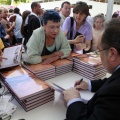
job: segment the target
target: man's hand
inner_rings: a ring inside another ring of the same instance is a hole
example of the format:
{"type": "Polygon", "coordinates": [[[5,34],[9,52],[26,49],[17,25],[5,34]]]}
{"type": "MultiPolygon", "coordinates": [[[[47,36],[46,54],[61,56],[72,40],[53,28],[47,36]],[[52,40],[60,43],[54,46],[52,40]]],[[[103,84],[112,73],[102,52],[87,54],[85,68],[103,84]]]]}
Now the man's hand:
{"type": "Polygon", "coordinates": [[[43,61],[42,64],[49,64],[61,58],[58,56],[54,56],[49,58],[48,58],[43,61]]]}
{"type": "Polygon", "coordinates": [[[71,100],[75,98],[80,98],[81,97],[79,91],[74,88],[71,88],[63,92],[64,96],[64,99],[66,103],[71,100]]]}
{"type": "Polygon", "coordinates": [[[77,81],[76,81],[74,85],[75,89],[79,90],[83,89],[81,90],[88,90],[88,83],[84,81],[82,81],[79,85],[77,84],[81,81],[79,80],[77,81]]]}
{"type": "Polygon", "coordinates": [[[80,35],[76,37],[74,41],[74,44],[81,43],[84,41],[85,37],[82,35],[80,35]]]}

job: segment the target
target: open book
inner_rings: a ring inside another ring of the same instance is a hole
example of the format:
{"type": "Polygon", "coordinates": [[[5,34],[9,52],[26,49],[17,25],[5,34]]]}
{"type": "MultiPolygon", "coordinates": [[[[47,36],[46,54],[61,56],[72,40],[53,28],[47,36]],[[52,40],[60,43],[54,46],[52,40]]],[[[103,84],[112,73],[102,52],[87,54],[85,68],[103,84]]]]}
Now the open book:
{"type": "Polygon", "coordinates": [[[11,67],[19,65],[21,61],[21,57],[22,51],[21,53],[22,45],[17,45],[15,46],[9,47],[4,49],[2,57],[7,58],[8,59],[2,59],[2,61],[0,65],[0,69],[7,68],[7,67],[11,67]]]}

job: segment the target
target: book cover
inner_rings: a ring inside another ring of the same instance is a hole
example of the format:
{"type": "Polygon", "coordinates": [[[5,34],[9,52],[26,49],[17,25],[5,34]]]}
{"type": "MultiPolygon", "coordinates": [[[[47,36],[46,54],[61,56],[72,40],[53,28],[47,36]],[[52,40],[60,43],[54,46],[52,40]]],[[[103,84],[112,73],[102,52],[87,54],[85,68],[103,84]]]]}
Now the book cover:
{"type": "Polygon", "coordinates": [[[91,56],[90,54],[90,56],[86,54],[82,54],[84,55],[76,56],[74,59],[75,61],[80,62],[84,64],[87,64],[91,66],[97,66],[102,64],[101,61],[100,56],[91,56]]]}
{"type": "Polygon", "coordinates": [[[44,71],[52,69],[56,69],[55,68],[53,65],[49,64],[45,65],[41,64],[32,65],[28,65],[22,64],[22,66],[30,71],[35,74],[36,73],[38,73],[40,71],[44,71]]]}
{"type": "Polygon", "coordinates": [[[6,78],[5,80],[7,85],[12,92],[21,100],[28,98],[28,97],[36,95],[36,94],[41,93],[48,90],[49,88],[50,90],[50,86],[43,81],[34,76],[35,75],[29,76],[28,74],[26,75],[21,75],[19,78],[19,76],[11,78],[6,78]]]}
{"type": "Polygon", "coordinates": [[[31,72],[26,69],[25,69],[20,66],[16,66],[9,69],[10,70],[5,69],[1,71],[2,76],[5,78],[10,78],[19,76],[27,74],[31,74],[31,72]]]}

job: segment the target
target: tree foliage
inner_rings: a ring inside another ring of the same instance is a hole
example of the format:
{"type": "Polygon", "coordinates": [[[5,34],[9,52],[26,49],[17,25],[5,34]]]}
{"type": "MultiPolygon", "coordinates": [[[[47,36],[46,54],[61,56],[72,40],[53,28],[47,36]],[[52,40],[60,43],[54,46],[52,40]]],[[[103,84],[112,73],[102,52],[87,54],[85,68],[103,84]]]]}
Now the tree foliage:
{"type": "Polygon", "coordinates": [[[9,5],[11,4],[11,0],[0,0],[0,4],[9,5]]]}
{"type": "MultiPolygon", "coordinates": [[[[12,0],[0,0],[0,4],[6,5],[10,5],[12,0]]],[[[30,0],[14,0],[15,3],[19,3],[24,2],[22,3],[30,2],[30,0]]]]}

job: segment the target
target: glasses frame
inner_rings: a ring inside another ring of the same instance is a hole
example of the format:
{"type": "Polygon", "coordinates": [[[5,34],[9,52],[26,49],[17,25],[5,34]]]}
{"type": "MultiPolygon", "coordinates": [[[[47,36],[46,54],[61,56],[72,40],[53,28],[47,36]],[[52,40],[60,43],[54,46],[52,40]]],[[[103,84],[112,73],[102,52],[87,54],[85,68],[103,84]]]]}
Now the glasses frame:
{"type": "Polygon", "coordinates": [[[94,51],[96,55],[100,55],[100,51],[101,52],[105,50],[108,50],[110,48],[105,48],[101,50],[98,50],[94,51]]]}

